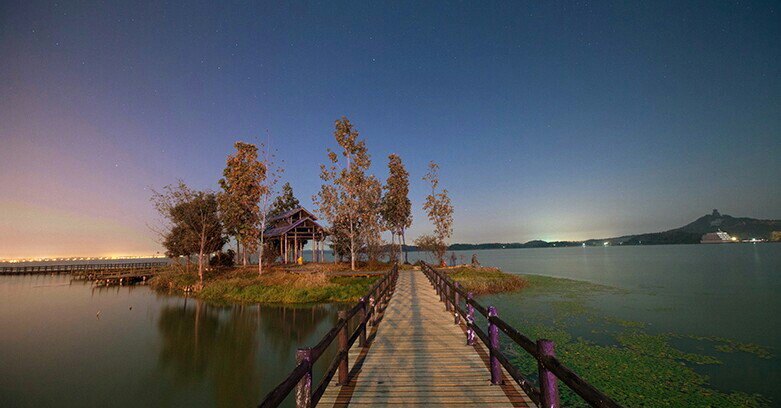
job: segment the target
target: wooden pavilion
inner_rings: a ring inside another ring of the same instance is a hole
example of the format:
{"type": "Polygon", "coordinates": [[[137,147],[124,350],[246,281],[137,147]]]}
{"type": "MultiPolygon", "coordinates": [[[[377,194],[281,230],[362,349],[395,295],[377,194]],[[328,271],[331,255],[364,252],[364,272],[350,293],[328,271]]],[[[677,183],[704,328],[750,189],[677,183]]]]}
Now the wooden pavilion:
{"type": "Polygon", "coordinates": [[[303,248],[309,241],[313,241],[312,252],[312,262],[324,262],[324,240],[328,235],[327,230],[316,222],[317,217],[302,207],[277,215],[268,220],[268,226],[264,232],[264,240],[278,249],[280,255],[284,263],[295,262],[299,257],[303,257],[303,248]]]}

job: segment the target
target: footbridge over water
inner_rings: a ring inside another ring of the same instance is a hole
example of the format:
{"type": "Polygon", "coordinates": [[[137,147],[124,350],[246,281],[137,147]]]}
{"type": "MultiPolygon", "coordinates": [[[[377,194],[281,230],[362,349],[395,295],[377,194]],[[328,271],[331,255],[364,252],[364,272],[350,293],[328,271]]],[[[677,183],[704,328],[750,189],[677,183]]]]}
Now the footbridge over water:
{"type": "Polygon", "coordinates": [[[348,311],[339,312],[339,322],[315,347],[298,349],[296,366],[286,379],[266,396],[260,407],[275,407],[292,397],[297,407],[395,406],[425,406],[560,407],[558,387],[560,382],[571,389],[590,405],[597,407],[621,407],[617,403],[586,382],[555,358],[553,342],[543,339],[532,341],[500,319],[496,308],[483,306],[464,291],[444,273],[424,264],[421,270],[400,270],[395,266],[379,280],[365,297],[348,311]],[[538,361],[537,385],[528,380],[506,357],[499,346],[501,335],[518,345],[538,361]],[[311,368],[333,341],[338,341],[338,351],[322,378],[315,382],[311,368]],[[475,312],[483,315],[488,330],[483,330],[475,320],[475,312]]]}

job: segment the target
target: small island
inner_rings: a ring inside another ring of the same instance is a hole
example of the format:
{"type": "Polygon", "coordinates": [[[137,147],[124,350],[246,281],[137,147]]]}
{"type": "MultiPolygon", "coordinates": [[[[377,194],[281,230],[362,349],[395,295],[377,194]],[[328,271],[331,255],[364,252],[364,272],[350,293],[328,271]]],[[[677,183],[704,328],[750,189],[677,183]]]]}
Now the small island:
{"type": "MultiPolygon", "coordinates": [[[[392,262],[378,262],[372,263],[360,262],[356,271],[351,270],[347,264],[337,263],[311,263],[303,265],[287,266],[283,264],[272,266],[262,275],[258,275],[255,266],[222,267],[209,269],[205,274],[202,289],[196,290],[199,276],[180,265],[171,265],[150,280],[149,285],[159,292],[192,296],[215,304],[238,303],[259,303],[292,304],[357,302],[382,275],[391,269],[392,262]]],[[[516,291],[528,286],[528,282],[520,276],[506,273],[496,268],[464,265],[439,269],[463,286],[466,291],[481,295],[516,291]]],[[[400,264],[399,270],[420,270],[420,265],[400,264]]]]}

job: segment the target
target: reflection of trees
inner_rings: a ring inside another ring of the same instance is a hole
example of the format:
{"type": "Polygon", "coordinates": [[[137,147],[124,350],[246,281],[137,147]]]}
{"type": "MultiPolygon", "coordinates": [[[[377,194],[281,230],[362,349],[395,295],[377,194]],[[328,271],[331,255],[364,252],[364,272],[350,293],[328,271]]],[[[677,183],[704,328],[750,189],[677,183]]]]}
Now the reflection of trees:
{"type": "Polygon", "coordinates": [[[313,306],[257,306],[256,310],[264,338],[263,348],[271,354],[278,357],[276,360],[278,364],[286,364],[289,360],[289,356],[294,356],[297,347],[314,346],[310,342],[315,342],[320,339],[313,339],[313,335],[318,334],[322,331],[321,325],[325,324],[329,326],[336,322],[336,308],[331,305],[317,305],[313,306]]]}
{"type": "Polygon", "coordinates": [[[163,307],[158,320],[158,327],[162,344],[159,357],[160,366],[171,376],[174,386],[184,389],[213,389],[217,406],[246,407],[253,406],[285,376],[294,362],[297,347],[312,346],[336,321],[336,307],[329,305],[307,306],[247,306],[217,307],[195,300],[187,300],[182,304],[163,307]]]}
{"type": "Polygon", "coordinates": [[[257,390],[258,376],[254,366],[257,347],[257,326],[255,316],[247,310],[237,308],[227,313],[221,313],[219,308],[210,307],[199,301],[182,307],[168,306],[162,309],[158,323],[162,344],[159,360],[161,365],[172,374],[176,386],[184,387],[193,386],[204,386],[203,382],[207,381],[214,385],[215,400],[218,406],[255,406],[260,395],[257,390]]]}

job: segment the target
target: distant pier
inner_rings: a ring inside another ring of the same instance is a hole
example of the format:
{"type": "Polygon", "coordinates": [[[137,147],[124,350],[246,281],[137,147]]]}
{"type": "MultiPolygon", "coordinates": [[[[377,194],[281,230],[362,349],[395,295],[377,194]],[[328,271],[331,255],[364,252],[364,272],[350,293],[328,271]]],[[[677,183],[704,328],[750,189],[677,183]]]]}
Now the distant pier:
{"type": "Polygon", "coordinates": [[[139,270],[152,269],[166,266],[170,263],[167,261],[148,261],[146,262],[125,262],[103,263],[85,263],[63,264],[29,265],[0,266],[0,275],[42,274],[55,273],[84,273],[106,271],[139,270]]]}

